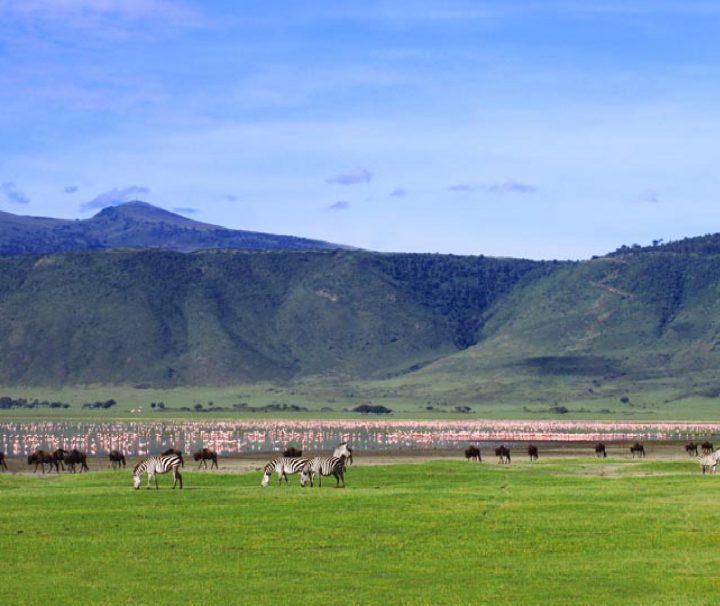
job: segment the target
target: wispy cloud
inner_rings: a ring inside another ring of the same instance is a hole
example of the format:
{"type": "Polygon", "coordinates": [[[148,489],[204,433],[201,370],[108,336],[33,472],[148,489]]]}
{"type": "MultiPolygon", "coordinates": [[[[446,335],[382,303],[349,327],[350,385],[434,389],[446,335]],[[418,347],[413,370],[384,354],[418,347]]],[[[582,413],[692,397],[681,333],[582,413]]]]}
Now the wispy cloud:
{"type": "Polygon", "coordinates": [[[132,185],[124,188],[115,188],[106,192],[101,193],[91,200],[82,204],[79,210],[84,211],[94,209],[101,209],[110,206],[114,206],[135,199],[138,195],[147,193],[150,191],[148,187],[132,185]]]}
{"type": "Polygon", "coordinates": [[[656,204],[660,202],[660,196],[658,191],[654,189],[649,189],[641,194],[640,199],[641,202],[646,203],[656,204]]]}
{"type": "Polygon", "coordinates": [[[350,208],[350,202],[344,201],[337,201],[329,206],[328,209],[334,211],[339,211],[346,210],[350,208]]]}
{"type": "Polygon", "coordinates": [[[63,191],[67,194],[71,194],[76,192],[80,189],[79,188],[78,186],[72,185],[73,186],[68,186],[64,187],[63,191]]]}
{"type": "Polygon", "coordinates": [[[372,174],[368,169],[359,167],[347,172],[339,174],[334,177],[327,179],[325,183],[343,185],[352,185],[371,182],[372,174]]]}
{"type": "Polygon", "coordinates": [[[26,204],[30,202],[30,198],[18,188],[14,181],[11,181],[0,184],[0,190],[5,196],[8,201],[15,204],[26,204]]]}
{"type": "Polygon", "coordinates": [[[529,184],[523,183],[513,179],[510,179],[503,182],[491,185],[487,187],[487,191],[491,193],[498,193],[502,194],[509,193],[515,193],[524,194],[533,193],[538,191],[538,187],[529,184]]]}
{"type": "Polygon", "coordinates": [[[398,187],[393,190],[390,194],[391,197],[404,197],[406,196],[408,192],[403,188],[398,187]]]}
{"type": "Polygon", "coordinates": [[[176,213],[187,214],[197,214],[199,211],[199,209],[191,207],[175,207],[171,209],[176,213]]]}
{"type": "Polygon", "coordinates": [[[459,183],[449,186],[447,189],[451,191],[465,193],[475,191],[480,188],[477,186],[465,183],[459,183]]]}

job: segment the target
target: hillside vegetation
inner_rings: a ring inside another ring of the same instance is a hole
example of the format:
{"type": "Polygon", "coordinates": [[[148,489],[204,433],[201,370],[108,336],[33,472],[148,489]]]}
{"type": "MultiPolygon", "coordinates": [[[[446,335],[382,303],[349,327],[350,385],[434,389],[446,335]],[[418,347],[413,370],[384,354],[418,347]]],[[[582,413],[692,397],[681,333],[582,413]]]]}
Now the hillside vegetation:
{"type": "Polygon", "coordinates": [[[430,255],[382,255],[358,252],[206,252],[187,254],[163,251],[101,251],[37,257],[0,257],[0,384],[49,385],[96,383],[148,383],[153,385],[226,384],[265,380],[280,381],[316,375],[350,378],[385,377],[402,374],[476,343],[483,321],[483,313],[527,274],[549,270],[544,264],[528,261],[430,255]]]}

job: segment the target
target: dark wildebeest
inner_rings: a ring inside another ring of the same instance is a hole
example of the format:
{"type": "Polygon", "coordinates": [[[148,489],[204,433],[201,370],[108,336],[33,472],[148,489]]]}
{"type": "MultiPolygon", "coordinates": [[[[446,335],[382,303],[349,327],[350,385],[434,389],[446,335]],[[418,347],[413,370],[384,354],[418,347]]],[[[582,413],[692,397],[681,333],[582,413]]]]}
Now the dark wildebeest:
{"type": "Polygon", "coordinates": [[[510,464],[511,462],[510,449],[502,445],[495,449],[495,454],[499,459],[499,463],[503,464],[505,463],[510,464]]]}
{"type": "Polygon", "coordinates": [[[703,454],[706,455],[712,454],[714,451],[714,447],[712,443],[708,441],[706,441],[701,444],[701,449],[703,454]]]}
{"type": "Polygon", "coordinates": [[[4,452],[0,452],[0,467],[4,470],[8,470],[8,468],[5,459],[5,454],[4,452]]]}
{"type": "Polygon", "coordinates": [[[291,458],[298,458],[302,457],[302,450],[298,449],[293,446],[290,446],[285,449],[283,453],[283,456],[291,458]]]}
{"type": "Polygon", "coordinates": [[[125,468],[126,464],[126,460],[124,454],[117,450],[112,450],[109,454],[109,459],[111,463],[112,468],[115,469],[125,468]]]}
{"type": "Polygon", "coordinates": [[[52,453],[54,464],[58,473],[60,468],[65,469],[64,461],[66,456],[70,453],[62,448],[58,448],[52,453]]]}
{"type": "Polygon", "coordinates": [[[84,471],[89,471],[89,467],[87,465],[87,459],[86,454],[74,448],[70,453],[65,456],[65,462],[68,466],[68,470],[72,472],[72,473],[76,473],[75,465],[80,465],[80,474],[84,471]]]}
{"type": "Polygon", "coordinates": [[[35,465],[33,473],[37,471],[38,466],[41,466],[43,474],[45,473],[45,464],[50,465],[50,471],[52,471],[52,467],[57,464],[56,463],[53,457],[52,453],[42,450],[38,450],[32,454],[28,456],[28,465],[35,465]]]}
{"type": "Polygon", "coordinates": [[[473,445],[469,445],[464,451],[467,461],[469,462],[472,460],[476,460],[478,463],[482,462],[481,452],[479,448],[473,445]]]}
{"type": "Polygon", "coordinates": [[[645,450],[643,445],[638,442],[636,442],[629,448],[633,458],[637,457],[640,458],[645,458],[645,450]]]}
{"type": "Polygon", "coordinates": [[[182,451],[177,449],[171,448],[169,448],[162,452],[161,451],[161,455],[169,455],[173,454],[179,456],[180,458],[181,467],[184,467],[184,460],[182,455],[182,451]]]}
{"type": "Polygon", "coordinates": [[[536,446],[532,445],[528,445],[528,454],[531,462],[535,460],[538,460],[539,456],[538,448],[536,446]]]}
{"type": "Polygon", "coordinates": [[[698,445],[693,442],[690,442],[685,445],[685,450],[689,456],[698,456],[698,445]]]}
{"type": "Polygon", "coordinates": [[[193,457],[195,461],[200,461],[198,469],[202,467],[207,468],[207,462],[208,460],[212,461],[210,468],[211,470],[214,466],[217,470],[218,466],[217,459],[217,455],[215,451],[210,450],[206,448],[203,448],[199,451],[194,453],[193,457]]]}
{"type": "Polygon", "coordinates": [[[607,458],[606,447],[602,442],[596,444],[594,450],[595,448],[596,457],[600,458],[602,455],[602,458],[607,458]]]}

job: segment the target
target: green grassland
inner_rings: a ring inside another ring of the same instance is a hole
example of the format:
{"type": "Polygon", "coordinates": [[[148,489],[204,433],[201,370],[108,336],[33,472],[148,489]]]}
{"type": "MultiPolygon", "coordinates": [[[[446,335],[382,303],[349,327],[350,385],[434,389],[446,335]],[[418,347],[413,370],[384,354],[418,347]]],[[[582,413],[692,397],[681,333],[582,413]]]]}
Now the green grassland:
{"type": "Polygon", "coordinates": [[[476,386],[454,382],[449,378],[433,384],[419,384],[409,389],[406,384],[399,388],[395,381],[359,381],[343,383],[303,382],[287,385],[265,383],[216,387],[187,386],[168,389],[137,389],[131,386],[113,385],[68,386],[59,388],[19,386],[0,386],[0,395],[31,401],[57,401],[70,404],[70,408],[16,408],[0,410],[0,420],[25,419],[139,420],[186,419],[200,420],[289,418],[304,419],[362,418],[350,409],[363,404],[385,405],[394,412],[389,415],[370,415],[379,418],[408,419],[545,419],[610,420],[720,420],[720,398],[689,394],[660,382],[648,383],[641,389],[602,393],[601,389],[585,397],[543,395],[550,379],[524,385],[520,376],[497,376],[498,393],[487,399],[473,397],[476,386]],[[87,409],[82,404],[114,399],[118,404],[108,409],[87,409]],[[508,396],[504,397],[498,385],[508,384],[508,396]],[[467,406],[471,412],[457,413],[456,406],[467,406]],[[293,412],[293,405],[307,409],[293,412]],[[156,405],[161,402],[166,406],[162,411],[156,405]],[[234,408],[238,404],[244,404],[245,408],[234,408]]]}
{"type": "Polygon", "coordinates": [[[0,588],[0,604],[272,604],[295,603],[322,604],[540,604],[715,604],[720,591],[720,530],[716,524],[720,485],[717,477],[701,476],[693,462],[684,459],[634,463],[625,459],[558,458],[509,466],[442,461],[411,465],[355,466],[347,472],[347,488],[300,489],[295,477],[289,486],[259,488],[260,472],[240,474],[185,472],[185,490],[171,492],[169,476],[160,476],[161,490],[131,490],[129,471],[46,477],[1,474],[0,551],[5,572],[0,588]]]}

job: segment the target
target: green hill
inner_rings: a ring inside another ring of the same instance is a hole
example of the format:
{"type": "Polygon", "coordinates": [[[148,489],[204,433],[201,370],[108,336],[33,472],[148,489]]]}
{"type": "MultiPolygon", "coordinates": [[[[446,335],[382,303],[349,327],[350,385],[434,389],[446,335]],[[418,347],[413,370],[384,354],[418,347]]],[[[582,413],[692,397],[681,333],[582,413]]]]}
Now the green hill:
{"type": "Polygon", "coordinates": [[[154,385],[225,384],[253,381],[280,381],[316,375],[340,378],[384,377],[406,373],[477,342],[485,311],[524,276],[543,269],[545,264],[528,261],[430,255],[387,255],[346,251],[324,252],[202,252],[190,254],[156,251],[102,251],[35,257],[0,257],[0,384],[50,385],[96,383],[150,383],[154,385]]]}

